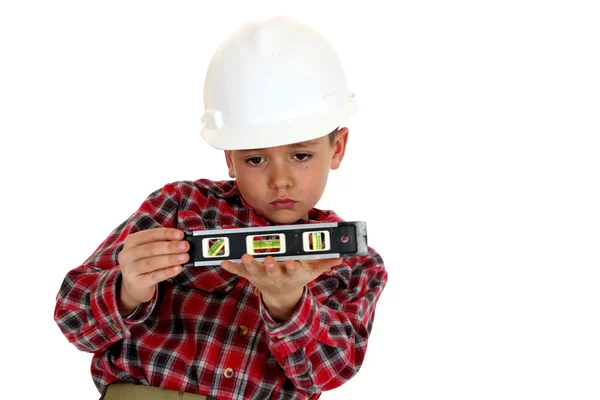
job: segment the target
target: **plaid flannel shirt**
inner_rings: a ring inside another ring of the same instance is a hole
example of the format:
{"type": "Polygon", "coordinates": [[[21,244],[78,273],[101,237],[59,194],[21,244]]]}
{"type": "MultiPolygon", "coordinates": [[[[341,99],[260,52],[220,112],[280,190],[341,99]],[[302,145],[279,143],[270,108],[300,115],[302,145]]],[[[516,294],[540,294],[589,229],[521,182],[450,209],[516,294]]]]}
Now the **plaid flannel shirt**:
{"type": "MultiPolygon", "coordinates": [[[[235,181],[215,181],[201,179],[196,181],[181,181],[170,183],[150,194],[135,213],[117,227],[82,265],[68,272],[57,296],[54,318],[63,334],[79,350],[94,353],[91,367],[92,379],[101,394],[112,382],[127,382],[213,396],[218,399],[318,399],[322,391],[338,387],[355,375],[363,362],[373,322],[376,304],[387,282],[387,273],[380,255],[370,247],[368,255],[345,258],[343,263],[308,284],[291,319],[279,324],[269,316],[258,292],[249,281],[225,271],[220,266],[185,267],[179,275],[158,284],[154,297],[127,316],[120,316],[117,304],[117,290],[121,276],[117,257],[127,236],[137,231],[159,227],[168,227],[188,230],[268,226],[273,224],[254,211],[240,195],[235,181]]],[[[312,208],[307,219],[297,223],[316,223],[342,221],[334,212],[312,208]]]]}

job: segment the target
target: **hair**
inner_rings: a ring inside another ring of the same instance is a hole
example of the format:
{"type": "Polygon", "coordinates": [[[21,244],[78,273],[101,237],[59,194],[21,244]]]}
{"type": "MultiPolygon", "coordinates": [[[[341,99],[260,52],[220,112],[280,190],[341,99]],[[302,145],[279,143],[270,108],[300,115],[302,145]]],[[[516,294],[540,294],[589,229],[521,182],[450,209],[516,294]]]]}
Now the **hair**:
{"type": "Polygon", "coordinates": [[[330,132],[328,136],[329,136],[329,141],[331,146],[333,146],[335,143],[337,135],[339,128],[339,127],[330,132]]]}

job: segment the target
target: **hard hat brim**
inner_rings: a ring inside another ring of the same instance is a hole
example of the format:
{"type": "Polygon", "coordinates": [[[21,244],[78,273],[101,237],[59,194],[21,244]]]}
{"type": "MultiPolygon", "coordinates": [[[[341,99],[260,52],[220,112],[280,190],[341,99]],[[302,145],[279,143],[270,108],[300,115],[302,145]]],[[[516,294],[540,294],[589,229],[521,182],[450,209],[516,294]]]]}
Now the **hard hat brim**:
{"type": "Polygon", "coordinates": [[[309,116],[296,119],[264,124],[237,126],[224,126],[218,129],[212,129],[204,125],[201,131],[201,136],[211,147],[221,150],[246,150],[273,147],[292,144],[320,138],[330,133],[347,120],[359,108],[355,97],[351,96],[341,110],[335,114],[309,116]]]}

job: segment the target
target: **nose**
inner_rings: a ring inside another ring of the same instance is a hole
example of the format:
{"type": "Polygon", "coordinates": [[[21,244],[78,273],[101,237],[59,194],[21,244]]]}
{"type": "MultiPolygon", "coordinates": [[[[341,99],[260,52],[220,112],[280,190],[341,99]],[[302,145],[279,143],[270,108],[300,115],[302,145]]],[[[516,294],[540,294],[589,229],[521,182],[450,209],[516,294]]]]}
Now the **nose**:
{"type": "Polygon", "coordinates": [[[270,188],[276,190],[284,188],[289,188],[293,186],[293,179],[292,172],[287,165],[283,162],[273,162],[270,167],[269,174],[269,184],[270,188]]]}

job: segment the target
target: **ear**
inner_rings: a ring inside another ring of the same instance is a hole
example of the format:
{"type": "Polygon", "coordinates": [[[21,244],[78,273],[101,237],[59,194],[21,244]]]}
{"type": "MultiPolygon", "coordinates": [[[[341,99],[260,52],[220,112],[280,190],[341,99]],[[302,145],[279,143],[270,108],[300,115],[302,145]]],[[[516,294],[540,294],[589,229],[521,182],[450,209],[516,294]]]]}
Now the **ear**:
{"type": "Polygon", "coordinates": [[[225,150],[224,152],[229,172],[229,176],[232,178],[235,178],[235,170],[231,155],[231,151],[229,150],[225,150]]]}
{"type": "Polygon", "coordinates": [[[333,145],[333,151],[331,163],[330,168],[334,170],[338,169],[344,157],[345,152],[347,144],[349,132],[348,128],[344,127],[339,129],[337,134],[336,139],[333,145]]]}

